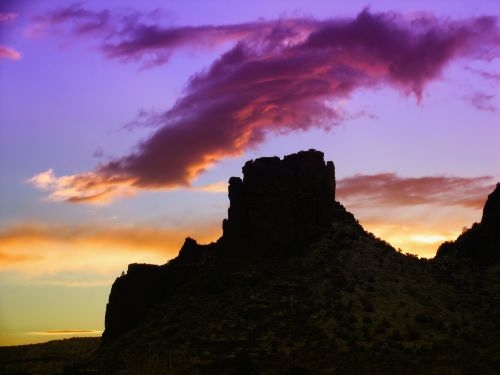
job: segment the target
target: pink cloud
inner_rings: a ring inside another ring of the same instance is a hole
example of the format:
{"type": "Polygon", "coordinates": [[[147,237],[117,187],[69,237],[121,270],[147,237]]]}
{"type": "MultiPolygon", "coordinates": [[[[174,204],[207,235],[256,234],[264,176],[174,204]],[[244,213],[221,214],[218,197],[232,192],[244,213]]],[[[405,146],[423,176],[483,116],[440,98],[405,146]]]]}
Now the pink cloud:
{"type": "Polygon", "coordinates": [[[21,59],[21,54],[17,51],[9,47],[5,46],[0,46],[0,59],[5,58],[3,59],[17,60],[21,59]]]}
{"type": "MultiPolygon", "coordinates": [[[[164,33],[160,27],[147,27],[134,21],[137,28],[128,30],[118,42],[106,42],[103,47],[107,56],[126,60],[142,58],[143,51],[158,50],[154,62],[159,63],[178,46],[197,42],[201,32],[212,37],[226,31],[240,38],[235,46],[221,56],[207,69],[191,77],[182,97],[167,111],[152,116],[155,131],[129,154],[97,166],[93,172],[61,177],[64,181],[65,193],[76,193],[73,197],[64,195],[68,201],[79,202],[103,195],[109,200],[116,193],[137,189],[166,189],[189,185],[201,173],[222,158],[239,155],[263,142],[269,134],[280,134],[317,128],[329,129],[343,120],[343,116],[332,103],[349,96],[357,90],[388,86],[414,95],[419,99],[428,82],[438,79],[448,64],[457,59],[487,59],[500,56],[499,43],[500,34],[496,18],[484,17],[455,21],[423,16],[413,19],[390,13],[373,14],[365,10],[353,19],[333,19],[324,21],[286,20],[253,24],[199,28],[180,28],[164,33]]],[[[148,115],[139,120],[148,123],[148,115]]]]}
{"type": "Polygon", "coordinates": [[[429,204],[436,204],[450,206],[459,206],[475,208],[482,208],[488,195],[495,188],[494,179],[489,176],[474,177],[470,178],[449,176],[413,177],[409,178],[401,177],[393,173],[370,175],[357,175],[337,180],[337,196],[339,200],[355,206],[385,206],[390,207],[429,204]]]}
{"type": "Polygon", "coordinates": [[[11,22],[17,18],[17,14],[12,12],[8,12],[10,13],[0,13],[0,23],[4,23],[11,22]]]}

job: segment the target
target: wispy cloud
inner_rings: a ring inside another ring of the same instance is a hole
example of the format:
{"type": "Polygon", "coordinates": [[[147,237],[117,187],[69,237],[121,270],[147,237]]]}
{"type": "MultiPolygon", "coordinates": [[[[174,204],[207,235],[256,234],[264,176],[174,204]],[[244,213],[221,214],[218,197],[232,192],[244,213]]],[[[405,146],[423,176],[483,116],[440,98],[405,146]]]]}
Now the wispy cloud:
{"type": "MultiPolygon", "coordinates": [[[[207,69],[193,76],[178,101],[166,112],[155,114],[152,135],[139,143],[133,152],[96,167],[94,171],[53,178],[51,198],[77,203],[109,200],[142,189],[169,189],[189,186],[202,173],[223,158],[237,156],[265,141],[270,134],[280,134],[317,128],[329,129],[346,119],[335,103],[348,97],[357,90],[388,86],[414,95],[419,101],[427,84],[439,78],[444,68],[455,59],[490,59],[498,56],[500,32],[495,17],[482,17],[453,21],[422,14],[411,18],[391,13],[372,13],[365,10],[353,19],[305,20],[301,19],[226,26],[163,28],[153,23],[144,23],[142,16],[123,18],[127,28],[114,29],[108,11],[92,12],[77,6],[59,14],[48,16],[53,24],[69,22],[77,35],[104,34],[103,41],[107,56],[127,60],[139,60],[153,51],[153,62],[160,64],[175,49],[190,43],[209,44],[221,35],[236,39],[236,44],[220,57],[207,69]],[[200,35],[207,35],[208,41],[200,35]]],[[[39,175],[31,181],[36,184],[39,175]]]]}
{"type": "MultiPolygon", "coordinates": [[[[13,48],[4,45],[0,45],[0,59],[16,60],[20,60],[22,57],[21,53],[13,48]]],[[[0,28],[14,21],[17,17],[17,13],[11,12],[0,12],[0,28]]],[[[0,33],[2,33],[2,30],[0,30],[0,33]]]]}
{"type": "Polygon", "coordinates": [[[85,226],[65,225],[50,225],[26,223],[0,229],[0,270],[4,282],[9,281],[56,285],[75,286],[109,285],[113,277],[130,263],[139,262],[161,264],[176,256],[185,238],[189,236],[197,238],[201,243],[214,241],[220,234],[220,223],[210,222],[206,223],[193,223],[190,229],[174,227],[169,229],[146,226],[123,226],[89,225],[85,226]]]}
{"type": "Polygon", "coordinates": [[[408,206],[425,204],[482,208],[489,193],[494,189],[495,181],[491,176],[484,176],[468,178],[464,177],[446,176],[401,177],[393,173],[382,173],[384,174],[365,175],[361,174],[341,179],[337,183],[337,196],[339,200],[348,202],[348,204],[356,206],[374,205],[378,207],[391,206],[408,206]]]}
{"type": "Polygon", "coordinates": [[[189,189],[196,191],[206,192],[213,193],[228,193],[228,183],[225,181],[220,181],[213,183],[209,184],[200,186],[193,186],[189,189]]]}
{"type": "Polygon", "coordinates": [[[56,177],[52,169],[46,171],[38,174],[29,179],[28,182],[41,189],[50,191],[48,199],[54,201],[65,201],[75,203],[89,203],[104,204],[108,203],[114,198],[121,196],[130,196],[134,194],[135,190],[133,187],[133,179],[116,177],[113,182],[110,178],[104,179],[98,174],[91,172],[84,174],[72,175],[60,177],[56,177]]]}
{"type": "Polygon", "coordinates": [[[102,331],[98,330],[87,330],[71,329],[67,329],[65,330],[56,330],[38,331],[26,332],[27,335],[75,335],[87,334],[98,335],[102,334],[102,331]]]}
{"type": "Polygon", "coordinates": [[[17,14],[13,12],[10,12],[6,13],[0,13],[0,23],[6,23],[14,21],[17,17],[17,14]]]}
{"type": "Polygon", "coordinates": [[[473,68],[466,65],[465,69],[480,76],[485,79],[489,81],[498,82],[500,82],[500,74],[480,69],[473,68]]]}
{"type": "Polygon", "coordinates": [[[489,176],[469,177],[444,176],[402,177],[392,173],[369,175],[357,175],[340,179],[337,183],[337,199],[353,212],[365,228],[398,248],[427,257],[433,257],[437,249],[442,242],[455,239],[464,226],[468,226],[481,218],[481,211],[489,193],[494,189],[495,179],[489,176]]]}
{"type": "Polygon", "coordinates": [[[494,103],[495,95],[491,94],[487,94],[482,92],[476,92],[466,97],[466,100],[470,103],[476,108],[481,111],[490,112],[498,112],[498,109],[494,103]]]}
{"type": "Polygon", "coordinates": [[[21,53],[9,47],[5,46],[0,46],[0,59],[19,60],[22,58],[21,53]]]}
{"type": "Polygon", "coordinates": [[[182,26],[178,27],[159,24],[165,14],[161,10],[156,10],[146,13],[134,10],[111,11],[107,9],[97,11],[85,8],[80,4],[73,4],[68,6],[60,7],[36,17],[31,28],[39,34],[46,32],[59,32],[60,27],[75,37],[100,36],[98,48],[106,57],[125,62],[133,61],[138,62],[145,68],[161,65],[167,62],[176,50],[186,48],[196,51],[202,49],[211,49],[226,42],[237,40],[270,27],[269,23],[261,22],[227,25],[182,26]]]}

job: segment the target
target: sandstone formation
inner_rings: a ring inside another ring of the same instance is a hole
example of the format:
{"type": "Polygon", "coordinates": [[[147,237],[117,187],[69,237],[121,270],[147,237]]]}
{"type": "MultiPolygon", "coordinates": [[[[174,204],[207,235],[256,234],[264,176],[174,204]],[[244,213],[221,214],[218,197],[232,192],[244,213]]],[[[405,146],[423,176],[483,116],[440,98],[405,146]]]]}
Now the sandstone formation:
{"type": "MultiPolygon", "coordinates": [[[[127,274],[117,279],[113,286],[106,311],[104,341],[117,336],[136,325],[147,310],[165,291],[167,281],[181,265],[195,264],[202,258],[213,256],[229,260],[246,261],[295,256],[306,250],[308,245],[323,235],[335,220],[355,220],[335,200],[335,169],[332,161],[325,163],[323,153],[315,150],[309,150],[286,156],[282,159],[275,157],[265,157],[249,161],[242,167],[243,179],[231,176],[228,189],[230,204],[228,211],[228,218],[223,221],[223,236],[215,243],[208,245],[200,245],[193,239],[187,237],[177,257],[168,264],[163,266],[136,264],[129,265],[127,274]]],[[[182,277],[174,283],[182,283],[182,277]]]]}
{"type": "Polygon", "coordinates": [[[335,216],[335,170],[332,162],[325,163],[321,152],[313,150],[285,156],[283,160],[277,157],[267,157],[249,161],[243,167],[243,180],[233,176],[229,181],[229,194],[230,206],[228,212],[228,219],[223,221],[223,245],[228,248],[227,254],[241,256],[243,251],[249,255],[260,257],[279,257],[296,254],[305,249],[307,245],[327,230],[335,216]]]}
{"type": "Polygon", "coordinates": [[[227,219],[223,223],[223,236],[215,242],[205,245],[187,237],[177,257],[160,266],[133,264],[113,285],[106,311],[106,325],[102,343],[97,354],[81,368],[98,365],[97,373],[240,374],[495,374],[500,365],[500,274],[499,249],[500,187],[488,197],[481,223],[476,224],[452,243],[444,244],[435,259],[429,260],[402,254],[387,243],[364,230],[354,217],[335,199],[335,172],[333,162],[324,163],[322,152],[310,150],[280,158],[262,158],[247,162],[243,168],[243,178],[233,177],[229,180],[229,207],[227,219]]]}

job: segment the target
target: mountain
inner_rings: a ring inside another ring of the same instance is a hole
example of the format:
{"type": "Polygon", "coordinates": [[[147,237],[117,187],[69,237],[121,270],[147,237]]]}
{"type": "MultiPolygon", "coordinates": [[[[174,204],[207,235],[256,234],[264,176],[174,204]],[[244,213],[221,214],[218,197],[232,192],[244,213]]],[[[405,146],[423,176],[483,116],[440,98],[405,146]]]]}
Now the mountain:
{"type": "Polygon", "coordinates": [[[106,310],[105,329],[99,349],[78,365],[69,366],[66,373],[87,372],[102,374],[442,374],[498,374],[500,366],[500,240],[500,186],[488,197],[482,220],[453,242],[443,244],[434,259],[422,259],[396,251],[392,246],[364,230],[351,213],[335,200],[335,169],[332,162],[325,163],[322,152],[311,150],[279,158],[262,158],[247,162],[243,168],[243,179],[232,177],[229,181],[229,206],[227,219],[223,221],[223,235],[215,243],[203,245],[188,237],[176,258],[163,265],[133,264],[113,285],[106,310]]]}
{"type": "Polygon", "coordinates": [[[500,224],[500,187],[488,197],[481,223],[476,224],[453,243],[446,243],[441,246],[435,259],[427,260],[399,253],[387,243],[366,232],[335,198],[335,169],[332,162],[325,163],[322,152],[311,150],[279,158],[262,158],[247,162],[243,168],[243,179],[232,177],[229,181],[229,216],[223,223],[223,236],[214,243],[203,245],[188,237],[176,258],[162,266],[134,264],[113,285],[106,311],[106,326],[98,358],[106,369],[140,369],[144,366],[174,374],[350,374],[436,374],[497,373],[500,366],[500,300],[499,242],[500,224]]]}

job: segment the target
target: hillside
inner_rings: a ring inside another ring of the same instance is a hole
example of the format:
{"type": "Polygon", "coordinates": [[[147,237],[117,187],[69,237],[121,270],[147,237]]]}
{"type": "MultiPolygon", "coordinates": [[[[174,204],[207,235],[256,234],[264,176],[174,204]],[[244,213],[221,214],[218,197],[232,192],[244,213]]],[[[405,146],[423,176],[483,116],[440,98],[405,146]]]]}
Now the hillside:
{"type": "Polygon", "coordinates": [[[75,373],[72,371],[83,373],[87,370],[81,363],[85,361],[96,351],[100,343],[100,338],[90,337],[83,338],[75,338],[59,340],[55,340],[45,343],[4,347],[0,347],[0,375],[7,375],[48,374],[75,373]]]}
{"type": "Polygon", "coordinates": [[[310,150],[284,157],[263,158],[247,162],[243,169],[243,179],[233,177],[229,181],[230,208],[223,224],[223,236],[213,244],[201,245],[188,237],[176,258],[161,266],[138,264],[130,265],[126,274],[118,278],[112,287],[106,312],[106,327],[99,350],[80,363],[81,369],[94,369],[97,373],[170,374],[497,374],[500,367],[500,219],[500,185],[488,198],[482,220],[452,243],[444,243],[433,260],[427,260],[400,253],[387,243],[364,230],[353,216],[335,198],[335,169],[332,162],[325,163],[321,152],[310,150]]]}

